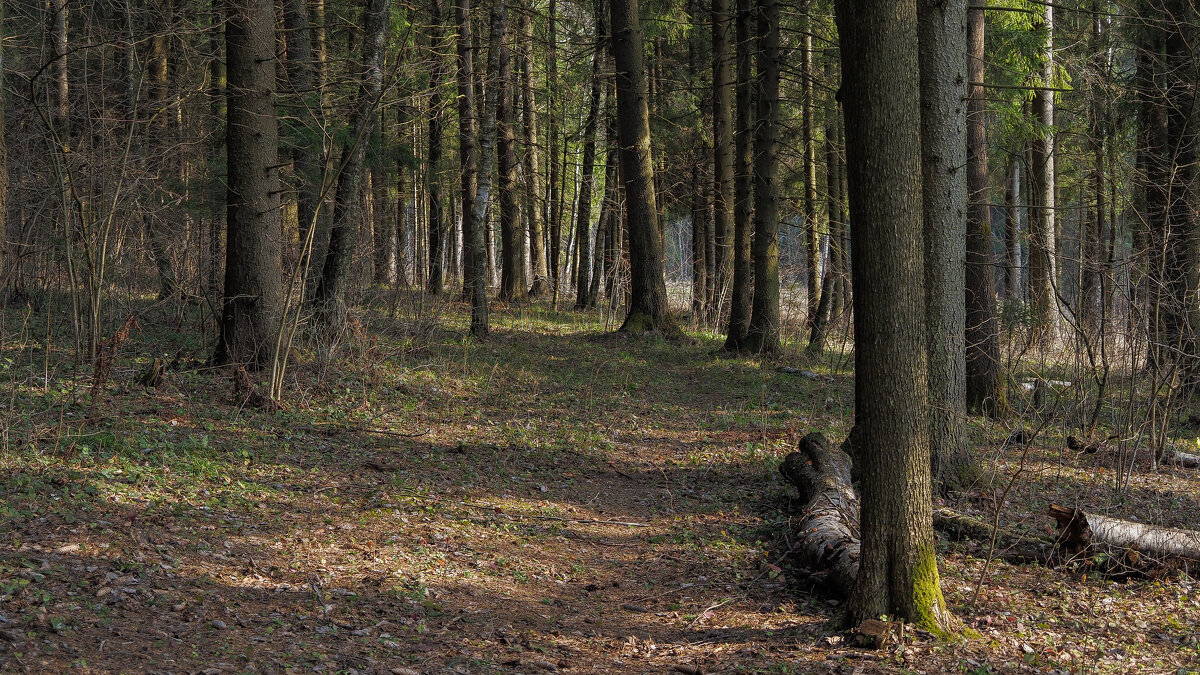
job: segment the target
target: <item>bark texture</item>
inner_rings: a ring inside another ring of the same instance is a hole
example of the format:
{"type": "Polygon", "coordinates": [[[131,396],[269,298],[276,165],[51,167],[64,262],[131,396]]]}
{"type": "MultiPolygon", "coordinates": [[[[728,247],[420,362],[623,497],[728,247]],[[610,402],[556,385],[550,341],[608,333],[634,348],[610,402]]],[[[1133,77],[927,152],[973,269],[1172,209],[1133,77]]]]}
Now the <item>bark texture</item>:
{"type": "Polygon", "coordinates": [[[754,240],[752,245],[754,262],[754,287],[750,325],[741,351],[753,353],[776,353],[780,348],[779,212],[777,154],[779,119],[779,0],[759,0],[757,23],[758,44],[757,61],[756,123],[754,137],[754,240]]]}
{"type": "Polygon", "coordinates": [[[278,123],[274,111],[275,64],[274,59],[275,33],[273,4],[265,0],[230,0],[226,5],[227,103],[227,127],[226,142],[228,166],[226,263],[220,334],[212,360],[215,364],[243,364],[257,368],[269,363],[280,324],[282,289],[280,182],[278,171],[278,123]]]}
{"type": "Polygon", "coordinates": [[[637,0],[612,0],[610,4],[611,22],[611,47],[616,61],[616,82],[621,168],[625,191],[629,236],[631,298],[626,318],[620,330],[635,333],[654,331],[673,332],[675,328],[669,314],[663,266],[663,247],[657,217],[658,209],[655,196],[642,35],[637,0]]]}
{"type": "MultiPolygon", "coordinates": [[[[968,410],[997,418],[1006,414],[1007,408],[999,345],[999,332],[990,218],[991,207],[988,184],[985,90],[982,84],[971,84],[969,90],[967,104],[967,185],[969,202],[967,211],[966,294],[966,403],[968,410]]],[[[985,74],[984,53],[985,11],[980,8],[969,11],[968,50],[969,82],[982,83],[985,74]]]]}
{"type": "Polygon", "coordinates": [[[753,89],[751,79],[751,70],[754,40],[751,21],[751,0],[737,0],[736,19],[736,100],[734,144],[734,238],[732,259],[733,275],[731,292],[729,325],[724,349],[728,351],[740,351],[748,333],[753,295],[751,274],[752,194],[752,176],[751,167],[753,122],[752,115],[753,89]]]}
{"type": "Polygon", "coordinates": [[[854,298],[856,431],[861,462],[862,540],[861,566],[849,604],[849,617],[855,624],[887,614],[938,632],[952,630],[953,621],[941,593],[932,535],[928,399],[911,393],[928,389],[923,281],[921,161],[916,0],[879,3],[868,0],[838,0],[836,5],[844,78],[856,86],[844,88],[850,207],[855,219],[855,243],[851,257],[856,290],[854,298]]]}
{"type": "Polygon", "coordinates": [[[963,98],[967,76],[967,62],[959,56],[967,50],[967,0],[918,0],[921,107],[921,130],[927,346],[929,369],[930,438],[932,466],[936,483],[944,489],[960,488],[970,481],[975,469],[966,448],[965,359],[964,333],[966,320],[964,304],[967,197],[967,114],[963,98]]]}

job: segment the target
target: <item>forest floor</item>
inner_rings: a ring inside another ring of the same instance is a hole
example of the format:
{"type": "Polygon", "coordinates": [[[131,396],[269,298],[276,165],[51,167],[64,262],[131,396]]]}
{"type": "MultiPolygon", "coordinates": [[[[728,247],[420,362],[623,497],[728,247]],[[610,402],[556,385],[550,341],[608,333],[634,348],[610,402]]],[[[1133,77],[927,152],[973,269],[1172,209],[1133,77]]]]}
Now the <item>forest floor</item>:
{"type": "MultiPolygon", "coordinates": [[[[1189,672],[1200,664],[1200,585],[1185,573],[1115,582],[1079,563],[1050,567],[992,561],[985,572],[986,543],[939,541],[943,589],[970,637],[950,643],[911,631],[880,649],[863,649],[832,626],[839,602],[823,594],[819,575],[793,567],[785,554],[798,506],[775,468],[803,433],[820,430],[839,442],[848,429],[853,399],[852,360],[844,349],[809,361],[794,344],[772,362],[723,355],[716,336],[697,334],[679,341],[605,334],[600,316],[555,312],[543,305],[498,308],[486,343],[467,339],[462,305],[408,306],[398,319],[367,312],[339,345],[305,345],[289,374],[284,410],[272,413],[238,405],[227,372],[204,368],[207,349],[194,318],[147,307],[97,390],[91,368],[72,370],[69,326],[22,308],[8,308],[0,321],[0,672],[183,673],[824,673],[1189,672]],[[163,382],[153,389],[137,382],[155,356],[171,364],[163,382]],[[777,372],[779,364],[811,370],[830,380],[777,372]]],[[[994,481],[946,498],[955,508],[991,519],[1009,483],[999,521],[1049,535],[1054,524],[1044,511],[1051,501],[1149,522],[1200,527],[1200,481],[1195,470],[1140,470],[1118,491],[1111,457],[1065,452],[1060,432],[1046,428],[1028,448],[1003,445],[1018,418],[992,426],[972,422],[972,443],[994,481]]]]}

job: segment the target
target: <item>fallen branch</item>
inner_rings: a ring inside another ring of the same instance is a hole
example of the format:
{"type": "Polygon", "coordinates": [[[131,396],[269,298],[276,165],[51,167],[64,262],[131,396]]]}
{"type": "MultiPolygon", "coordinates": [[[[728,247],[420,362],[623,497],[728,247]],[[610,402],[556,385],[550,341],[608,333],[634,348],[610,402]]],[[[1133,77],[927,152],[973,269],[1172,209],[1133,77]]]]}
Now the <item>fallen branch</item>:
{"type": "Polygon", "coordinates": [[[1048,514],[1056,519],[1060,532],[1059,540],[1064,548],[1073,552],[1084,551],[1092,547],[1110,547],[1123,550],[1129,550],[1154,558],[1181,558],[1200,561],[1200,532],[1196,531],[1155,526],[1092,514],[1052,503],[1048,514]]]}
{"type": "Polygon", "coordinates": [[[792,546],[802,563],[816,569],[828,569],[833,586],[843,594],[849,595],[858,573],[860,548],[858,528],[859,500],[851,484],[849,455],[831,446],[821,433],[811,433],[800,440],[798,451],[788,455],[779,468],[783,476],[797,488],[805,505],[797,532],[799,537],[792,546]]]}
{"type": "Polygon", "coordinates": [[[1168,451],[1161,462],[1165,464],[1173,464],[1185,468],[1200,468],[1200,455],[1175,451],[1168,451]]]}
{"type": "MultiPolygon", "coordinates": [[[[1010,528],[1000,527],[996,532],[996,556],[1008,562],[1019,564],[1031,562],[1046,563],[1051,560],[1055,542],[1050,538],[1030,533],[1024,533],[1010,528]]],[[[979,518],[963,514],[947,507],[936,506],[933,510],[933,523],[936,529],[956,539],[971,539],[981,543],[989,543],[993,534],[993,525],[979,518]]]]}

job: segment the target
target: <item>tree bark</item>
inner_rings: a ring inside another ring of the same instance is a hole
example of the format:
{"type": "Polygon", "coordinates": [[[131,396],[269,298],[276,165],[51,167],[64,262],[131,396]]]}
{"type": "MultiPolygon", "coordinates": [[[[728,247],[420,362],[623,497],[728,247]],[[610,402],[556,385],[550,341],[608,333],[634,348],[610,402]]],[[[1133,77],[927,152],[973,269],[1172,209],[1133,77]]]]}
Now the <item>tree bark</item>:
{"type": "Polygon", "coordinates": [[[471,303],[471,334],[477,338],[487,338],[489,331],[487,296],[488,279],[487,260],[487,208],[492,182],[491,167],[496,158],[496,137],[497,115],[501,88],[498,84],[502,46],[505,38],[507,19],[507,8],[504,0],[493,0],[490,23],[488,58],[486,72],[489,84],[484,93],[484,108],[480,131],[480,165],[482,169],[479,173],[475,200],[472,206],[472,230],[474,254],[474,281],[471,303]]]}
{"type": "MultiPolygon", "coordinates": [[[[968,196],[966,252],[966,405],[968,410],[1000,418],[1008,411],[1000,359],[999,334],[990,217],[991,208],[988,184],[985,93],[982,84],[969,85],[967,104],[967,186],[968,196]]],[[[984,60],[985,17],[982,8],[969,11],[968,50],[968,82],[982,83],[985,75],[984,60]]]]}
{"type": "Polygon", "coordinates": [[[533,9],[530,4],[522,14],[522,92],[524,127],[524,173],[528,200],[527,213],[530,261],[533,277],[529,292],[532,297],[544,297],[549,289],[549,276],[545,242],[545,192],[539,152],[538,114],[534,89],[534,73],[533,50],[534,38],[532,22],[530,18],[533,9]]]}
{"type": "Polygon", "coordinates": [[[751,0],[737,0],[736,25],[736,114],[734,138],[734,215],[733,276],[730,304],[729,326],[724,349],[728,351],[740,351],[748,335],[753,294],[751,275],[751,249],[752,177],[751,166],[753,121],[752,116],[753,89],[751,79],[751,62],[753,51],[753,37],[751,27],[751,0]]]}
{"type": "MultiPolygon", "coordinates": [[[[1039,89],[1034,92],[1032,106],[1036,124],[1041,126],[1032,143],[1030,180],[1031,202],[1029,265],[1029,297],[1033,312],[1034,326],[1033,338],[1035,343],[1045,343],[1056,335],[1057,303],[1054,287],[1057,283],[1056,234],[1054,100],[1054,92],[1039,89]]],[[[1040,75],[1044,86],[1050,86],[1054,73],[1053,40],[1054,26],[1052,5],[1046,4],[1040,22],[1047,34],[1043,64],[1040,75]]]]}
{"type": "Polygon", "coordinates": [[[839,449],[830,445],[821,433],[810,433],[801,439],[797,452],[790,453],[780,465],[780,473],[797,488],[803,503],[802,516],[794,531],[800,534],[792,549],[798,552],[802,563],[816,569],[828,570],[830,585],[844,596],[852,594],[859,572],[860,544],[857,530],[860,510],[859,499],[851,484],[851,458],[839,449]]]}
{"type": "MultiPolygon", "coordinates": [[[[810,354],[821,354],[825,347],[827,328],[831,320],[840,314],[844,268],[843,231],[845,227],[842,207],[840,154],[838,147],[840,113],[835,94],[831,91],[826,98],[824,116],[826,182],[829,262],[823,273],[822,288],[816,316],[812,324],[806,352],[810,354]]],[[[829,49],[825,57],[825,72],[826,86],[832,89],[836,87],[834,68],[836,58],[829,49]]]]}
{"type": "MultiPolygon", "coordinates": [[[[304,0],[286,0],[283,4],[286,42],[286,66],[289,100],[298,107],[296,127],[293,132],[291,157],[296,181],[297,217],[301,242],[305,241],[308,230],[314,227],[313,246],[323,239],[317,235],[321,179],[319,161],[321,157],[319,140],[322,130],[314,128],[313,121],[322,119],[320,93],[316,88],[316,66],[312,41],[312,27],[309,20],[308,3],[304,0]]],[[[312,271],[314,260],[323,262],[325,249],[323,244],[319,251],[312,247],[303,253],[302,270],[312,271]]]]}
{"type": "Polygon", "coordinates": [[[629,232],[631,299],[626,318],[620,330],[625,332],[640,333],[653,331],[672,332],[676,329],[670,316],[663,267],[663,248],[657,220],[658,209],[653,184],[653,174],[642,35],[637,0],[612,0],[610,4],[611,20],[611,47],[616,61],[616,81],[621,167],[624,182],[629,232]]]}
{"type": "Polygon", "coordinates": [[[557,0],[550,0],[547,21],[547,101],[549,161],[547,216],[548,214],[549,256],[548,264],[553,286],[554,297],[556,302],[560,291],[560,260],[562,232],[562,198],[561,181],[564,174],[563,160],[559,147],[560,120],[558,82],[557,47],[557,0]]]}
{"type": "Polygon", "coordinates": [[[713,298],[709,308],[709,321],[714,324],[719,320],[730,275],[730,237],[732,228],[734,199],[734,155],[732,101],[734,85],[733,72],[733,58],[730,47],[732,26],[730,0],[712,0],[712,76],[713,98],[712,106],[714,187],[713,192],[713,234],[715,242],[714,268],[715,274],[713,298]]]}
{"type": "Polygon", "coordinates": [[[803,15],[803,45],[800,53],[802,81],[802,135],[804,155],[803,159],[805,188],[804,205],[807,284],[807,322],[810,327],[814,324],[819,308],[822,291],[822,278],[817,203],[817,181],[814,121],[815,117],[814,96],[813,39],[812,0],[801,0],[800,10],[803,15]]]}
{"type": "Polygon", "coordinates": [[[1060,545],[1073,553],[1096,547],[1110,547],[1118,549],[1129,549],[1154,558],[1183,558],[1200,562],[1200,531],[1151,526],[1147,524],[1112,518],[1052,504],[1047,512],[1058,522],[1060,545]]]}
{"type": "Polygon", "coordinates": [[[742,352],[771,354],[780,350],[780,296],[778,236],[779,222],[777,153],[779,118],[779,0],[759,0],[757,23],[758,44],[757,55],[756,123],[754,138],[754,239],[752,246],[754,257],[754,288],[750,324],[742,352]]]}
{"type": "Polygon", "coordinates": [[[499,299],[510,302],[519,302],[525,299],[528,288],[525,269],[525,237],[521,222],[517,190],[517,176],[518,162],[515,137],[516,112],[514,79],[512,63],[511,36],[506,38],[501,48],[499,79],[495,85],[499,90],[498,116],[497,121],[500,222],[502,246],[501,281],[499,299]]]}
{"type": "Polygon", "coordinates": [[[478,170],[477,126],[474,81],[474,60],[471,31],[470,0],[455,0],[455,9],[457,28],[457,54],[458,64],[457,73],[459,129],[460,189],[463,248],[463,300],[470,300],[474,283],[474,257],[476,253],[474,245],[472,210],[477,188],[478,170]]]}
{"type": "Polygon", "coordinates": [[[1005,248],[1006,254],[1005,277],[1005,299],[1009,301],[1019,301],[1023,298],[1021,279],[1022,275],[1021,254],[1020,220],[1018,205],[1021,197],[1020,174],[1020,156],[1014,156],[1009,159],[1005,176],[1005,248]]]}
{"type": "Polygon", "coordinates": [[[589,234],[591,219],[595,167],[596,141],[601,109],[601,95],[603,91],[603,69],[607,37],[606,9],[604,0],[595,0],[596,44],[594,49],[589,99],[582,139],[583,149],[581,175],[578,185],[575,246],[575,283],[576,293],[575,310],[584,309],[590,306],[588,302],[592,254],[589,234]]]}
{"type": "Polygon", "coordinates": [[[441,92],[444,67],[443,48],[443,24],[441,0],[430,0],[430,13],[429,48],[431,61],[430,80],[428,155],[426,171],[426,187],[428,214],[428,241],[427,250],[429,274],[427,288],[431,295],[440,295],[445,284],[444,273],[445,244],[447,227],[442,193],[444,112],[441,92]]]}
{"type": "Polygon", "coordinates": [[[351,136],[344,148],[334,201],[333,223],[321,277],[313,302],[318,321],[339,329],[347,319],[346,295],[351,279],[354,255],[358,240],[358,225],[353,216],[363,178],[366,152],[375,119],[374,111],[382,89],[382,71],[380,66],[386,29],[390,15],[390,0],[366,0],[363,11],[362,72],[354,108],[350,117],[351,136]]]}
{"type": "Polygon", "coordinates": [[[887,614],[938,632],[952,631],[954,623],[942,597],[932,536],[928,398],[911,394],[928,386],[923,279],[920,110],[916,0],[879,3],[868,0],[838,0],[836,5],[844,78],[856,86],[844,88],[850,208],[854,215],[855,239],[852,255],[854,280],[856,433],[860,434],[862,554],[861,565],[850,600],[848,617],[855,624],[887,614]]]}
{"type": "Polygon", "coordinates": [[[930,445],[934,482],[943,489],[957,489],[969,484],[978,469],[966,448],[965,306],[964,308],[967,203],[968,117],[963,98],[968,62],[949,56],[967,52],[967,0],[918,0],[921,107],[921,132],[927,348],[929,367],[930,445]]]}
{"type": "Polygon", "coordinates": [[[227,226],[226,263],[220,334],[212,360],[214,364],[244,364],[258,369],[270,362],[281,319],[282,289],[282,261],[278,158],[278,123],[274,111],[275,64],[275,29],[273,4],[267,0],[231,0],[226,4],[227,116],[226,146],[228,159],[227,226]]]}

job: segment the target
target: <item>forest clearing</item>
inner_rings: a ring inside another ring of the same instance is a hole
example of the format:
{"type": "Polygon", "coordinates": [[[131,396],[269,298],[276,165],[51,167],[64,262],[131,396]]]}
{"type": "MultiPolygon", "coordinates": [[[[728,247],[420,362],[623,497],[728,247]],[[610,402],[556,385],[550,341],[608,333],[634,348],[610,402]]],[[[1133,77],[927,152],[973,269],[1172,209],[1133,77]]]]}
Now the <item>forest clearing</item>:
{"type": "MultiPolygon", "coordinates": [[[[7,672],[201,672],[460,673],[517,672],[844,673],[1185,672],[1199,664],[1200,587],[1180,569],[1123,576],[1085,555],[1050,565],[993,560],[983,574],[989,542],[940,535],[938,553],[945,599],[973,636],[947,642],[911,628],[876,650],[831,624],[839,607],[820,571],[799,566],[787,553],[800,507],[777,467],[802,434],[817,430],[840,442],[852,421],[852,362],[842,350],[814,359],[789,349],[775,361],[725,355],[711,334],[678,341],[605,334],[600,315],[556,312],[544,305],[501,308],[487,343],[466,338],[465,306],[433,303],[394,320],[383,311],[363,312],[361,330],[327,356],[307,349],[288,377],[294,396],[274,414],[242,405],[227,373],[204,367],[205,345],[183,325],[196,318],[141,305],[139,325],[118,348],[108,381],[97,392],[90,372],[66,370],[64,344],[43,352],[45,317],[17,307],[3,313],[4,450],[0,458],[0,670],[7,672]],[[175,355],[155,388],[138,383],[156,354],[175,355]],[[778,371],[780,365],[813,371],[816,379],[778,371]]],[[[1045,510],[1054,502],[1161,525],[1189,527],[1200,521],[1196,470],[1138,464],[1125,489],[1114,452],[1083,454],[1068,449],[1058,427],[1043,428],[1027,447],[1004,443],[1021,419],[969,426],[970,442],[992,480],[941,499],[941,504],[1001,525],[1034,536],[1051,537],[1056,526],[1045,510]]],[[[66,326],[51,320],[51,345],[66,326]]]]}

